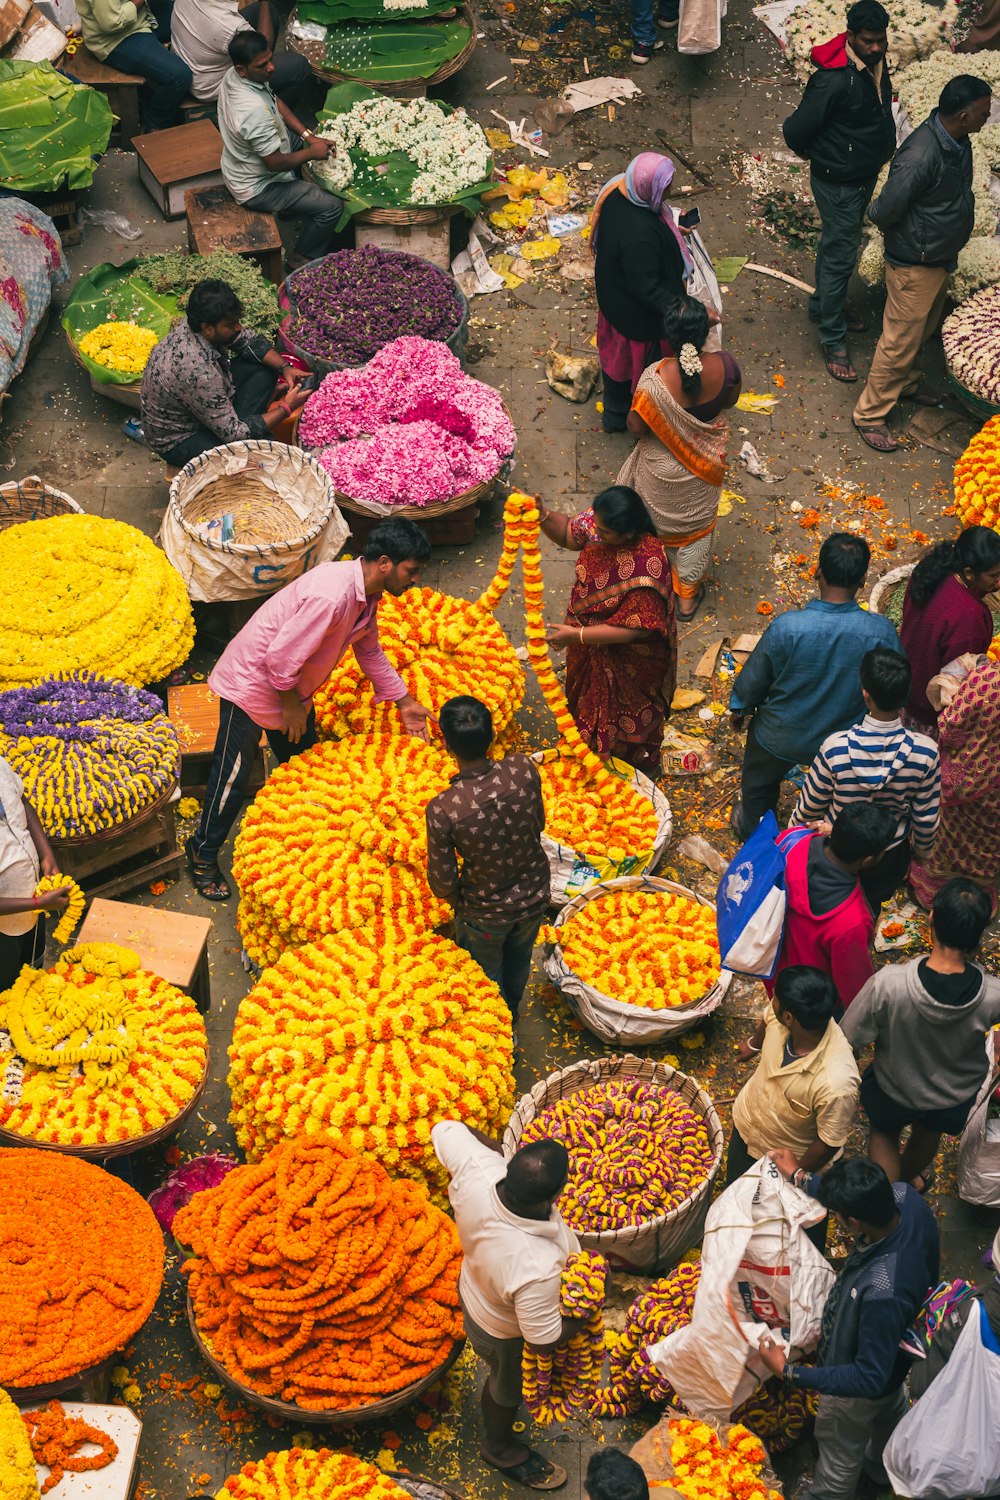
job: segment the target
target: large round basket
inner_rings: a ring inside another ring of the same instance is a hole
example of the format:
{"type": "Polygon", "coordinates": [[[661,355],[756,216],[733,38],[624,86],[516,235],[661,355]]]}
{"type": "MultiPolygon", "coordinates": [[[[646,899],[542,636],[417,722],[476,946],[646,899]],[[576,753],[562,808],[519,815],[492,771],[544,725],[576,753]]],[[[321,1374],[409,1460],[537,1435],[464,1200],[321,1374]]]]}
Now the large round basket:
{"type": "Polygon", "coordinates": [[[99,1403],[105,1400],[110,1372],[121,1360],[121,1353],[115,1353],[100,1362],[77,1373],[49,1383],[30,1387],[19,1387],[8,1383],[4,1388],[19,1408],[39,1407],[52,1400],[79,1399],[99,1403]]]}
{"type": "Polygon", "coordinates": [[[141,379],[125,384],[99,381],[87,366],[80,354],[67,329],[66,337],[72,357],[86,375],[94,392],[129,408],[139,411],[140,403],[141,379]]]}
{"type": "Polygon", "coordinates": [[[23,479],[0,484],[0,530],[25,522],[67,514],[82,513],[82,508],[67,494],[49,486],[37,475],[29,475],[23,479]]]}
{"type": "Polygon", "coordinates": [[[334,560],[350,533],[335,501],[333,484],[319,463],[300,448],[255,438],[220,446],[193,458],[172,480],[168,505],[161,526],[160,539],[167,557],[180,574],[192,599],[202,601],[257,599],[269,595],[319,562],[334,560]],[[232,538],[223,541],[222,524],[227,516],[235,529],[232,538]],[[220,525],[218,532],[206,532],[205,523],[220,525]]]}
{"type": "Polygon", "coordinates": [[[630,1055],[578,1062],[538,1082],[517,1104],[503,1137],[503,1154],[509,1158],[518,1148],[524,1128],[550,1105],[613,1079],[634,1078],[673,1090],[704,1120],[713,1152],[713,1163],[705,1179],[683,1204],[645,1223],[624,1229],[578,1234],[582,1248],[603,1254],[612,1266],[638,1272],[657,1270],[675,1261],[700,1238],[711,1195],[711,1187],[721,1165],[725,1136],[715,1105],[693,1079],[668,1064],[630,1055]]]}
{"type": "Polygon", "coordinates": [[[63,853],[68,855],[64,873],[74,875],[73,858],[75,853],[92,845],[110,843],[132,833],[144,823],[156,817],[177,795],[178,784],[176,780],[166,788],[151,802],[131,817],[100,831],[72,837],[49,839],[56,856],[63,853]]]}
{"type": "MultiPolygon", "coordinates": [[[[626,876],[647,874],[655,868],[671,835],[672,821],[669,803],[663,791],[641,772],[624,762],[611,758],[605,763],[608,770],[632,784],[638,792],[652,803],[657,819],[657,835],[651,848],[626,855],[624,859],[617,861],[591,853],[582,853],[551,838],[543,831],[542,844],[549,860],[551,876],[550,889],[552,904],[562,906],[598,882],[612,880],[626,876]]],[[[534,753],[532,757],[540,765],[558,758],[558,748],[534,753]]]]}
{"type": "MultiPolygon", "coordinates": [[[[719,1007],[732,981],[732,973],[723,969],[717,982],[699,999],[677,1007],[655,1010],[625,1003],[594,988],[569,970],[561,946],[549,944],[545,946],[544,970],[574,1012],[589,1030],[605,1042],[616,1045],[651,1045],[668,1035],[681,1033],[700,1023],[719,1007]]],[[[560,913],[555,924],[557,929],[569,922],[586,904],[616,891],[642,890],[672,893],[713,909],[712,903],[691,890],[671,881],[645,875],[598,882],[569,902],[560,913]]]]}
{"type": "Polygon", "coordinates": [[[236,1379],[209,1348],[197,1325],[191,1300],[189,1295],[186,1302],[188,1324],[195,1344],[202,1357],[224,1383],[240,1397],[241,1401],[283,1421],[338,1428],[384,1419],[409,1405],[440,1380],[458,1359],[464,1346],[464,1339],[458,1339],[445,1360],[429,1374],[389,1397],[356,1408],[316,1411],[260,1394],[236,1379]]]}
{"type": "Polygon", "coordinates": [[[159,1127],[140,1136],[125,1140],[93,1145],[76,1145],[42,1141],[0,1128],[0,1146],[32,1148],[53,1151],[97,1163],[132,1155],[138,1152],[161,1144],[171,1138],[197,1106],[207,1084],[210,1063],[209,1046],[206,1038],[205,1070],[191,1098],[176,1115],[159,1127]]]}
{"type": "Polygon", "coordinates": [[[439,1481],[429,1480],[425,1476],[386,1471],[388,1477],[417,1500],[464,1500],[464,1494],[439,1481]]]}
{"type": "Polygon", "coordinates": [[[392,97],[408,99],[425,97],[429,87],[437,84],[459,72],[470,59],[478,43],[478,23],[472,5],[465,0],[457,8],[457,18],[468,25],[470,33],[469,40],[463,49],[427,78],[419,77],[404,80],[384,81],[367,78],[360,74],[346,74],[328,66],[325,61],[325,41],[311,41],[295,36],[294,24],[297,19],[297,8],[292,10],[286,32],[289,48],[306,58],[315,76],[331,84],[347,82],[364,84],[376,91],[392,97]]]}
{"type": "Polygon", "coordinates": [[[984,422],[1000,412],[1000,407],[980,396],[967,387],[961,384],[952,373],[950,369],[946,367],[946,378],[949,388],[960,403],[969,413],[980,421],[984,422]]]}

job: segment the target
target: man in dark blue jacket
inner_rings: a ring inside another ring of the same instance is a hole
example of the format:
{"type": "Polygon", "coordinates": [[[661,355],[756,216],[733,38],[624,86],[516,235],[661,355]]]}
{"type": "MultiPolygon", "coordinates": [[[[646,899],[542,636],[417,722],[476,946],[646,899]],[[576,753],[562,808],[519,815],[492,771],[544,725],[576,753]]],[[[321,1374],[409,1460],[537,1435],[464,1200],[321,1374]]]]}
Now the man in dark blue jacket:
{"type": "Polygon", "coordinates": [[[882,330],[866,384],[853,412],[854,425],[870,448],[888,453],[900,446],[887,427],[887,418],[901,396],[925,405],[939,405],[939,399],[920,382],[920,352],[924,342],[938,330],[951,272],[956,268],[958,254],[972,235],[975,217],[972,152],[968,137],[984,127],[992,110],[991,84],[971,75],[961,75],[948,81],[940,96],[938,108],[903,142],[892,164],[885,187],[868,211],[868,218],[884,233],[887,295],[882,330]]]}
{"type": "Polygon", "coordinates": [[[923,1198],[909,1184],[891,1183],[881,1168],[866,1158],[840,1161],[822,1176],[800,1170],[791,1151],[771,1152],[779,1172],[821,1202],[857,1239],[842,1267],[824,1308],[817,1363],[813,1368],[787,1365],[784,1350],[765,1335],[759,1352],[772,1372],[791,1384],[820,1392],[815,1432],[819,1451],[815,1474],[800,1500],[853,1500],[861,1472],[884,1488],[888,1483],[880,1455],[908,1405],[904,1385],[910,1362],[899,1342],[928,1294],[939,1282],[940,1243],[936,1219],[923,1198]]]}
{"type": "Polygon", "coordinates": [[[853,382],[858,378],[847,349],[847,331],[865,326],[857,320],[849,323],[845,304],[849,280],[856,267],[864,218],[878,175],[895,148],[895,127],[892,115],[892,87],[886,61],[888,14],[878,0],[859,0],[847,11],[847,31],[813,49],[811,58],[817,70],[810,76],[800,104],[783,125],[784,139],[792,151],[810,163],[810,184],[822,223],[822,233],[816,257],[816,290],[809,302],[809,317],[819,325],[827,372],[838,381],[853,382]]]}

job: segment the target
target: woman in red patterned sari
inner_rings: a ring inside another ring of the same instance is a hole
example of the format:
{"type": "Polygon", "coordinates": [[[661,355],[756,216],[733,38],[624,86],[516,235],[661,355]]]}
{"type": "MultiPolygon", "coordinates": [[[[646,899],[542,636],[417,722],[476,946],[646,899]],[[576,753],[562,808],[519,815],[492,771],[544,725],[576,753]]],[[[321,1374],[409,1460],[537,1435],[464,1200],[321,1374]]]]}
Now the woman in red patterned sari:
{"type": "Polygon", "coordinates": [[[676,680],[677,653],[674,596],[668,559],[640,496],[630,488],[616,485],[598,495],[592,509],[572,518],[542,509],[541,528],[553,542],[580,553],[565,623],[547,627],[549,645],[567,651],[566,692],[569,707],[584,739],[600,757],[615,756],[651,776],[659,774],[662,735],[676,680]]]}

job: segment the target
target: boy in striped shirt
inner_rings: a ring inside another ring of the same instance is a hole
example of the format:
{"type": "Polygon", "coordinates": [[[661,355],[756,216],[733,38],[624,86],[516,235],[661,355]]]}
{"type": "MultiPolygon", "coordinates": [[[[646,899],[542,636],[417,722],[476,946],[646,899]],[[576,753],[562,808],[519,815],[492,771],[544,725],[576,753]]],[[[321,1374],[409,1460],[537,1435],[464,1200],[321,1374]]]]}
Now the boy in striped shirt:
{"type": "Polygon", "coordinates": [[[903,726],[899,712],[910,696],[911,669],[905,656],[882,646],[869,650],[862,659],[860,671],[862,692],[867,712],[861,722],[826,738],[808,772],[791,820],[791,825],[830,823],[851,802],[870,801],[891,811],[898,818],[895,839],[878,863],[862,872],[861,885],[874,912],[898,887],[908,870],[912,848],[923,860],[934,845],[940,813],[940,764],[938,748],[932,739],[903,726]]]}

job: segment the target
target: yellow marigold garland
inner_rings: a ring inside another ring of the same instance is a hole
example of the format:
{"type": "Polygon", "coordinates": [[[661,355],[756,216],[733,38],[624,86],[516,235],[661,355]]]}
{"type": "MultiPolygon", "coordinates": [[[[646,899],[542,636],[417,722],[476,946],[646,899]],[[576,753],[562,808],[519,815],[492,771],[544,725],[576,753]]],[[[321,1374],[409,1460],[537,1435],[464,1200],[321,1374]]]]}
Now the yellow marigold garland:
{"type": "Polygon", "coordinates": [[[955,465],[954,480],[955,512],[963,528],[972,525],[982,525],[1000,531],[1000,416],[994,416],[976,433],[955,465]]]}
{"type": "Polygon", "coordinates": [[[43,877],[36,886],[34,893],[36,897],[53,890],[69,889],[70,899],[51,935],[56,942],[63,943],[68,941],[83,915],[86,904],[85,894],[75,880],[64,874],[43,877]]]}
{"type": "Polygon", "coordinates": [[[340,1132],[353,1150],[373,1155],[390,1171],[432,1183],[442,1201],[448,1180],[429,1143],[432,1123],[451,1117],[495,1135],[506,1121],[512,1104],[510,1015],[498,989],[469,956],[450,941],[428,932],[416,932],[391,909],[369,927],[337,933],[287,953],[266,971],[238,1008],[230,1051],[231,1118],[241,1148],[254,1160],[280,1139],[331,1129],[340,1132]]]}
{"type": "Polygon", "coordinates": [[[245,1463],[238,1474],[231,1476],[217,1493],[216,1500],[296,1500],[307,1495],[328,1500],[411,1500],[411,1496],[379,1469],[349,1453],[297,1448],[269,1453],[264,1459],[245,1463]]]}
{"type": "Polygon", "coordinates": [[[190,1101],[203,1076],[208,1059],[205,1026],[191,998],[158,977],[141,969],[136,954],[117,945],[94,943],[66,950],[50,972],[25,968],[11,989],[0,995],[0,1027],[9,1035],[9,1050],[0,1053],[0,1127],[41,1142],[65,1145],[94,1145],[136,1138],[167,1123],[190,1101]]]}
{"type": "Polygon", "coordinates": [[[5,1500],[40,1500],[34,1459],[26,1425],[17,1407],[6,1391],[0,1389],[0,1495],[5,1500]]]}
{"type": "Polygon", "coordinates": [[[562,1272],[560,1284],[560,1312],[564,1319],[585,1319],[585,1327],[565,1344],[546,1354],[535,1353],[526,1343],[522,1357],[524,1400],[534,1420],[542,1425],[566,1421],[575,1414],[588,1411],[596,1391],[601,1371],[604,1347],[603,1311],[608,1264],[602,1255],[581,1251],[570,1256],[562,1272]]]}
{"type": "Polygon", "coordinates": [[[247,812],[233,853],[233,872],[240,889],[239,929],[248,953],[259,964],[275,962],[286,948],[310,942],[329,932],[362,927],[383,911],[394,911],[415,930],[429,929],[449,919],[450,907],[432,896],[426,880],[426,804],[449,783],[455,767],[442,748],[411,737],[385,734],[322,743],[275,770],[247,812]]]}
{"type": "Polygon", "coordinates": [[[160,549],[138,529],[120,521],[82,514],[71,514],[19,524],[0,532],[0,571],[7,582],[0,600],[0,636],[5,644],[0,663],[0,689],[19,686],[81,668],[138,686],[162,679],[186,660],[194,640],[193,615],[183,580],[160,549]]]}
{"type": "Polygon", "coordinates": [[[102,323],[82,336],[77,344],[80,352],[100,366],[122,373],[141,375],[153,349],[160,340],[153,330],[144,328],[129,319],[102,323]]]}
{"type": "Polygon", "coordinates": [[[719,981],[720,959],[714,909],[674,892],[636,889],[609,891],[590,900],[560,926],[547,933],[560,946],[566,967],[592,988],[624,1004],[656,1010],[678,1007],[700,999],[719,981]]]}
{"type": "MultiPolygon", "coordinates": [[[[497,735],[508,727],[524,696],[525,677],[513,647],[498,623],[481,602],[471,603],[428,588],[411,589],[399,598],[384,594],[378,609],[379,638],[388,658],[402,677],[410,694],[436,713],[450,697],[470,692],[489,707],[497,735]]],[[[391,703],[375,705],[373,687],[351,654],[347,654],[313,698],[320,733],[339,738],[352,734],[403,732],[400,717],[391,703]]]]}

